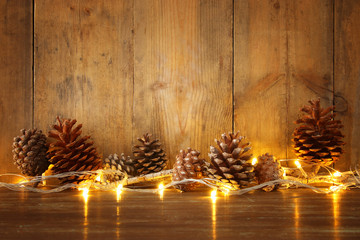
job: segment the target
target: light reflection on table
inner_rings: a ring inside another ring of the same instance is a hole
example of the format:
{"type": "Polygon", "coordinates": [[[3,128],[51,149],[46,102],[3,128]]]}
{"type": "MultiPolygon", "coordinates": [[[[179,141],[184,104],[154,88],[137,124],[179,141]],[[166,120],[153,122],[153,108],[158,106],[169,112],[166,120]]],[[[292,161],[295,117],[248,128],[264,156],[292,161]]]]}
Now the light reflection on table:
{"type": "Polygon", "coordinates": [[[211,192],[211,196],[210,199],[211,197],[212,207],[212,239],[215,240],[216,240],[216,208],[217,192],[218,191],[214,190],[211,192]]]}
{"type": "Polygon", "coordinates": [[[309,190],[297,189],[292,189],[268,193],[258,191],[242,196],[226,196],[218,192],[216,197],[210,197],[210,189],[197,192],[181,193],[170,190],[164,192],[163,200],[159,200],[159,195],[155,193],[122,192],[120,195],[114,191],[105,192],[93,191],[86,197],[75,190],[53,194],[41,194],[6,191],[0,191],[0,227],[6,230],[2,239],[38,239],[45,235],[51,235],[52,240],[64,239],[64,234],[72,239],[98,239],[100,235],[105,239],[159,239],[186,239],[190,236],[196,239],[266,239],[270,237],[274,239],[284,239],[285,235],[289,239],[356,239],[360,231],[360,191],[342,191],[334,195],[317,194],[309,190]]]}
{"type": "Polygon", "coordinates": [[[338,232],[339,230],[339,206],[340,194],[338,193],[334,193],[332,194],[333,212],[333,217],[334,235],[334,239],[336,240],[340,239],[338,232]]]}

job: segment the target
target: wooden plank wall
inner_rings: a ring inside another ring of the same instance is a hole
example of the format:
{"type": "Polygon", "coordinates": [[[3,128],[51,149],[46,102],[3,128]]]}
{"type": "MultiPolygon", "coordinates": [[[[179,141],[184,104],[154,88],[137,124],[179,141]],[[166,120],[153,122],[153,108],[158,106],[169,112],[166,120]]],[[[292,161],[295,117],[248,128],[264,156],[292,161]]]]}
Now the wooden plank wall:
{"type": "Polygon", "coordinates": [[[321,97],[322,103],[328,105],[335,103],[339,117],[344,121],[346,138],[346,153],[338,165],[339,169],[346,169],[357,160],[359,136],[360,102],[357,92],[360,88],[359,2],[355,0],[197,0],[123,0],[104,1],[88,0],[54,1],[34,0],[34,8],[30,1],[0,1],[1,18],[0,23],[1,59],[0,64],[1,82],[0,109],[1,132],[0,139],[0,173],[17,171],[11,162],[11,140],[21,128],[34,126],[47,131],[57,115],[76,119],[83,124],[83,132],[92,135],[100,152],[105,156],[113,152],[131,154],[132,145],[142,133],[151,132],[163,143],[172,164],[179,149],[190,146],[200,150],[206,159],[210,143],[223,132],[239,130],[252,142],[255,155],[270,152],[281,158],[292,158],[291,135],[295,126],[293,122],[299,115],[298,109],[311,98],[321,97]],[[34,37],[34,52],[31,44],[34,37]],[[35,68],[32,77],[32,63],[35,68]],[[34,33],[32,24],[34,18],[34,33]]]}
{"type": "Polygon", "coordinates": [[[335,32],[334,36],[335,42],[335,53],[334,57],[335,63],[334,73],[335,81],[334,87],[335,93],[335,104],[338,116],[344,122],[344,131],[346,144],[345,147],[345,153],[338,167],[342,169],[346,169],[350,166],[354,167],[356,162],[360,163],[360,76],[360,1],[354,0],[347,0],[345,1],[335,0],[335,32]]]}
{"type": "Polygon", "coordinates": [[[235,93],[235,127],[245,134],[253,144],[255,156],[269,151],[279,158],[295,158],[291,145],[292,133],[295,127],[294,121],[299,117],[299,108],[312,98],[321,97],[323,105],[332,105],[333,89],[333,21],[333,6],[331,0],[273,1],[250,0],[236,0],[235,5],[235,65],[234,79],[235,93]]]}
{"type": "MultiPolygon", "coordinates": [[[[26,128],[32,127],[32,93],[33,89],[32,78],[32,21],[32,5],[31,1],[0,1],[0,96],[0,173],[18,173],[17,169],[12,160],[12,142],[14,137],[20,133],[19,129],[26,128]]],[[[9,177],[0,177],[0,181],[7,181],[13,178],[9,177]]]]}

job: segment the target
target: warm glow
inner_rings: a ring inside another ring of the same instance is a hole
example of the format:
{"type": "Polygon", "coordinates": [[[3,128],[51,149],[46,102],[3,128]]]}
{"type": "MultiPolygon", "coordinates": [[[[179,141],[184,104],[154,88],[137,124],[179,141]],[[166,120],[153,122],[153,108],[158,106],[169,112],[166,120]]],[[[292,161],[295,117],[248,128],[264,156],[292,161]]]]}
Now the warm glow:
{"type": "Polygon", "coordinates": [[[158,186],[158,190],[161,201],[163,198],[164,188],[164,184],[162,183],[161,182],[158,186]]]}
{"type": "Polygon", "coordinates": [[[85,188],[79,188],[79,191],[82,191],[82,194],[85,204],[87,204],[89,195],[89,188],[83,187],[85,188]]]}
{"type": "Polygon", "coordinates": [[[333,206],[333,219],[334,233],[334,239],[340,239],[338,234],[340,225],[339,216],[340,212],[339,203],[339,193],[334,193],[332,194],[333,206]]]}
{"type": "Polygon", "coordinates": [[[256,157],[255,156],[252,160],[252,165],[255,165],[258,161],[256,157]]]}
{"type": "Polygon", "coordinates": [[[337,172],[333,173],[333,176],[336,177],[341,177],[341,173],[339,171],[335,171],[337,172]]]}
{"type": "MultiPolygon", "coordinates": [[[[226,197],[229,194],[230,190],[229,189],[223,189],[223,192],[226,197]]],[[[216,193],[215,193],[216,194],[216,193]]],[[[216,195],[215,196],[216,196],[216,195]]]]}
{"type": "Polygon", "coordinates": [[[117,202],[119,202],[121,198],[122,188],[123,190],[123,185],[121,184],[120,183],[117,187],[116,191],[117,197],[117,202]]]}
{"type": "Polygon", "coordinates": [[[46,184],[45,175],[46,177],[45,173],[45,171],[42,175],[42,180],[43,178],[42,185],[45,186],[46,184]]]}
{"type": "Polygon", "coordinates": [[[211,194],[211,198],[213,203],[217,202],[216,201],[217,195],[217,190],[216,189],[212,191],[211,194]]]}
{"type": "Polygon", "coordinates": [[[283,173],[283,177],[286,177],[286,171],[284,169],[283,173]]]}
{"type": "Polygon", "coordinates": [[[212,234],[213,240],[216,240],[217,236],[216,231],[216,194],[217,190],[216,189],[211,192],[212,204],[212,234]]]}
{"type": "Polygon", "coordinates": [[[301,165],[299,161],[297,160],[296,159],[295,164],[297,167],[297,168],[301,168],[301,165]]]}
{"type": "Polygon", "coordinates": [[[20,187],[24,187],[26,186],[22,184],[29,182],[27,179],[22,179],[17,183],[22,185],[20,185],[20,187]]]}
{"type": "Polygon", "coordinates": [[[337,192],[342,189],[342,185],[338,185],[340,186],[331,186],[330,189],[332,192],[337,192]]]}
{"type": "Polygon", "coordinates": [[[101,182],[102,176],[103,175],[102,170],[100,170],[98,175],[97,176],[95,180],[99,182],[101,182]]]}

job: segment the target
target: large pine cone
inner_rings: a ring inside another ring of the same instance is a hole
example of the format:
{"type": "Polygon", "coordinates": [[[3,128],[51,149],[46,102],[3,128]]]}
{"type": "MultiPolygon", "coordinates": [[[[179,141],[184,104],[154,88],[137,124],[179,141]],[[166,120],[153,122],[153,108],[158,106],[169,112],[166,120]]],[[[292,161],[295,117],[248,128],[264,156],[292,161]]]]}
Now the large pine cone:
{"type": "MultiPolygon", "coordinates": [[[[256,177],[259,183],[260,184],[266,182],[275,180],[283,178],[282,177],[282,172],[281,167],[278,161],[271,155],[267,153],[263,155],[258,157],[258,161],[255,170],[256,177]]],[[[265,191],[271,191],[278,188],[278,184],[271,186],[267,186],[262,189],[265,191]]]]}
{"type": "Polygon", "coordinates": [[[208,170],[209,176],[217,179],[222,181],[222,182],[230,184],[236,189],[247,186],[251,182],[253,181],[255,175],[253,166],[252,166],[250,161],[251,155],[247,153],[251,148],[249,143],[242,143],[244,136],[239,136],[239,132],[235,133],[237,134],[231,133],[227,134],[222,134],[222,139],[219,141],[215,139],[215,141],[219,148],[211,146],[209,156],[211,159],[211,164],[208,170]]]}
{"type": "Polygon", "coordinates": [[[137,173],[141,175],[158,172],[162,170],[166,167],[167,161],[165,158],[165,153],[161,146],[158,140],[151,140],[151,134],[145,133],[143,137],[138,139],[141,143],[141,145],[136,145],[133,150],[135,167],[136,167],[137,173]]]}
{"type": "Polygon", "coordinates": [[[14,164],[21,170],[22,174],[29,176],[36,176],[40,175],[47,170],[50,163],[46,157],[47,147],[46,143],[47,139],[41,130],[33,129],[28,130],[22,129],[21,132],[22,135],[14,138],[13,149],[13,154],[14,164]]]}
{"type": "MultiPolygon", "coordinates": [[[[87,141],[91,136],[78,137],[82,134],[81,133],[82,124],[77,125],[74,129],[73,127],[77,121],[75,120],[65,119],[61,120],[57,116],[58,124],[53,126],[54,130],[49,131],[49,138],[53,138],[55,141],[50,144],[48,152],[49,162],[54,165],[52,171],[56,174],[73,171],[90,171],[100,169],[102,165],[102,162],[100,157],[93,145],[95,143],[87,141]]],[[[73,176],[60,179],[64,183],[79,183],[84,180],[93,179],[95,175],[85,175],[81,176],[73,176]]]]}
{"type": "Polygon", "coordinates": [[[133,161],[129,156],[126,158],[123,152],[120,157],[116,154],[110,154],[103,162],[103,169],[106,170],[108,169],[122,172],[124,175],[120,174],[104,174],[104,180],[107,181],[112,182],[122,180],[124,176],[125,174],[129,177],[135,176],[136,174],[133,161]]]}
{"type": "Polygon", "coordinates": [[[305,113],[302,117],[295,122],[296,124],[300,124],[300,126],[294,130],[293,137],[295,154],[296,154],[298,158],[309,164],[329,165],[337,161],[343,152],[342,145],[344,145],[343,136],[340,130],[343,126],[340,120],[334,120],[335,114],[331,111],[335,110],[333,105],[325,109],[321,108],[320,103],[320,99],[309,101],[310,105],[302,107],[301,111],[305,113]]]}
{"type": "MultiPolygon", "coordinates": [[[[186,150],[180,150],[180,153],[176,157],[176,161],[173,167],[172,177],[173,181],[180,181],[186,179],[199,179],[203,177],[203,171],[205,160],[203,159],[199,159],[200,152],[189,148],[186,150]]],[[[190,191],[196,188],[199,185],[196,183],[188,183],[186,184],[181,184],[175,185],[175,189],[176,188],[182,191],[190,191]]]]}

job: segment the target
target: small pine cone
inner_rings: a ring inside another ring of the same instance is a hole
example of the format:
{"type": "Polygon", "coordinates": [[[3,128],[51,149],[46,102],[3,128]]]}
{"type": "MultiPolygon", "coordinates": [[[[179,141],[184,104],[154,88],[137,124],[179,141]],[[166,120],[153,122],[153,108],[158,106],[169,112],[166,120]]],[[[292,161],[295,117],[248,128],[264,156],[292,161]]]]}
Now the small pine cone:
{"type": "Polygon", "coordinates": [[[13,149],[13,155],[14,163],[22,172],[24,174],[28,176],[36,176],[40,175],[47,170],[50,163],[49,162],[46,156],[47,148],[48,150],[46,143],[47,139],[41,130],[34,129],[28,130],[22,129],[21,132],[22,135],[14,138],[13,149]]]}
{"type": "Polygon", "coordinates": [[[237,134],[231,133],[227,134],[222,134],[222,139],[219,141],[215,139],[215,141],[219,148],[211,146],[209,156],[211,159],[211,164],[208,170],[208,175],[213,178],[220,180],[223,182],[232,185],[236,189],[249,185],[253,180],[255,175],[253,166],[250,161],[249,161],[252,155],[247,153],[251,148],[249,143],[243,143],[242,141],[245,137],[239,136],[239,132],[235,133],[237,134]]]}
{"type": "MultiPolygon", "coordinates": [[[[186,179],[198,179],[203,178],[203,171],[205,160],[203,159],[199,159],[200,152],[189,148],[186,150],[180,150],[180,153],[176,157],[176,161],[173,167],[173,171],[172,176],[173,181],[180,181],[186,179]]],[[[196,183],[188,183],[186,184],[181,184],[175,185],[175,189],[176,188],[182,191],[190,191],[196,188],[199,185],[196,183]]]]}
{"type": "MultiPolygon", "coordinates": [[[[87,141],[91,136],[78,137],[81,135],[82,124],[77,125],[74,129],[73,127],[77,121],[75,120],[65,119],[61,120],[57,116],[58,125],[53,125],[54,130],[49,131],[48,136],[56,141],[49,144],[48,157],[51,164],[53,164],[52,171],[57,174],[73,171],[89,171],[101,169],[102,163],[101,158],[93,145],[95,143],[87,141]]],[[[96,177],[93,175],[84,175],[82,176],[73,176],[61,179],[61,183],[79,183],[85,180],[89,180],[96,177]]]]}
{"type": "Polygon", "coordinates": [[[138,139],[142,144],[134,146],[133,155],[134,153],[134,163],[138,174],[141,175],[158,172],[164,169],[167,165],[167,161],[165,158],[165,153],[161,146],[158,140],[151,140],[151,134],[145,133],[143,137],[138,139]]]}
{"type": "MultiPolygon", "coordinates": [[[[126,158],[123,152],[120,157],[116,154],[110,154],[103,162],[103,169],[106,170],[110,169],[111,170],[119,171],[129,176],[130,177],[137,175],[136,174],[133,161],[129,156],[126,158]]],[[[118,181],[123,179],[124,175],[114,173],[116,174],[104,174],[104,180],[106,181],[113,182],[118,181]]]]}
{"type": "Polygon", "coordinates": [[[334,109],[334,105],[324,109],[320,106],[320,99],[309,101],[310,105],[302,107],[301,111],[305,113],[302,117],[295,122],[296,124],[300,124],[300,126],[294,130],[293,137],[294,147],[295,153],[299,159],[303,160],[304,164],[314,164],[327,166],[337,161],[343,152],[342,146],[345,143],[341,140],[344,138],[340,130],[343,126],[340,120],[334,120],[335,116],[334,109]]]}
{"type": "MultiPolygon", "coordinates": [[[[255,172],[257,180],[258,180],[259,184],[266,182],[275,180],[283,178],[282,177],[282,171],[279,162],[275,160],[275,158],[271,155],[267,153],[263,155],[258,157],[258,162],[255,168],[255,172]]],[[[278,188],[278,184],[270,186],[268,186],[264,187],[263,190],[269,192],[278,188]]]]}

